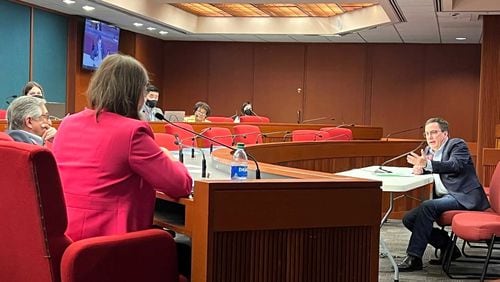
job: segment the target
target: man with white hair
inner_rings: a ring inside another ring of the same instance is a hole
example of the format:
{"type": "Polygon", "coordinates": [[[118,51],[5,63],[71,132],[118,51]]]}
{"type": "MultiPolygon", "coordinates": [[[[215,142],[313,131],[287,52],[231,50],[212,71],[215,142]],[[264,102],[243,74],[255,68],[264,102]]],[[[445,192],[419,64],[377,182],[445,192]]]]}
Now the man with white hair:
{"type": "Polygon", "coordinates": [[[31,96],[21,96],[12,101],[7,109],[8,133],[15,141],[39,145],[43,146],[46,141],[52,142],[57,130],[51,126],[52,124],[49,118],[49,114],[45,105],[46,101],[43,99],[31,96]]]}

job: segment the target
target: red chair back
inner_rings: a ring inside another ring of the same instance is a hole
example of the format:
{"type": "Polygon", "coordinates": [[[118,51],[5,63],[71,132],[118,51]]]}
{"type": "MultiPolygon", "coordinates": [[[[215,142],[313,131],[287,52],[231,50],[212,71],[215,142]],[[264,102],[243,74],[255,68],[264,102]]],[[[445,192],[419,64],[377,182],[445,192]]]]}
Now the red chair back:
{"type": "MultiPolygon", "coordinates": [[[[231,132],[228,128],[220,127],[211,127],[204,131],[202,135],[206,136],[222,143],[228,146],[232,146],[233,142],[233,136],[231,132]]],[[[213,146],[221,146],[217,144],[210,141],[206,139],[201,139],[203,145],[201,146],[206,148],[209,147],[213,144],[213,146]]]]}
{"type": "MultiPolygon", "coordinates": [[[[163,147],[169,150],[174,151],[179,149],[179,145],[175,144],[176,139],[174,135],[169,134],[165,133],[154,133],[156,143],[161,147],[163,147]]],[[[191,144],[188,145],[191,146],[191,144]]]]}
{"type": "Polygon", "coordinates": [[[233,119],[229,117],[217,116],[210,116],[206,118],[206,119],[212,122],[221,122],[232,123],[233,121],[233,119]]]}
{"type": "Polygon", "coordinates": [[[233,127],[234,139],[234,144],[238,143],[251,144],[263,143],[262,136],[262,134],[259,127],[254,125],[248,125],[240,124],[242,125],[237,125],[233,127]]]}
{"type": "Polygon", "coordinates": [[[325,131],[317,130],[295,130],[293,131],[292,132],[292,140],[293,142],[298,141],[321,141],[328,140],[329,136],[329,133],[325,131]]]}
{"type": "Polygon", "coordinates": [[[64,235],[67,225],[66,210],[61,185],[55,160],[51,152],[40,146],[17,142],[0,141],[0,154],[2,158],[0,169],[4,175],[0,180],[1,196],[0,201],[0,214],[4,215],[0,218],[0,241],[4,246],[0,251],[0,281],[60,281],[60,262],[63,252],[72,241],[64,235]]]}
{"type": "Polygon", "coordinates": [[[270,121],[271,120],[267,117],[261,116],[240,116],[240,122],[243,123],[247,122],[248,123],[269,123],[270,121]]]}
{"type": "Polygon", "coordinates": [[[3,109],[0,109],[0,119],[6,119],[6,113],[7,111],[3,109]]]}
{"type": "Polygon", "coordinates": [[[330,136],[328,140],[340,140],[345,141],[352,140],[353,138],[352,132],[350,129],[346,128],[328,127],[327,127],[319,129],[328,132],[330,136]]]}
{"type": "Polygon", "coordinates": [[[0,132],[0,140],[3,141],[14,141],[8,134],[4,132],[0,132]]]}
{"type": "Polygon", "coordinates": [[[184,128],[190,130],[190,131],[194,131],[192,125],[186,123],[178,122],[174,123],[174,124],[179,126],[180,128],[176,127],[170,124],[166,124],[165,127],[165,133],[170,134],[175,136],[177,135],[178,137],[184,145],[188,146],[197,147],[196,143],[196,139],[194,134],[182,129],[181,128],[184,128]]]}

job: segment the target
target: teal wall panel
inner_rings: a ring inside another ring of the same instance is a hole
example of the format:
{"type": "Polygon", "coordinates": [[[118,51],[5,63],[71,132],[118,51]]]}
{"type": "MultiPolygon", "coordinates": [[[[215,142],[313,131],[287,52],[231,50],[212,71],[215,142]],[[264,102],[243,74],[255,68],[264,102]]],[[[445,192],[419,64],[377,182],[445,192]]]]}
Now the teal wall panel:
{"type": "Polygon", "coordinates": [[[19,95],[21,89],[29,78],[29,60],[30,38],[30,8],[26,6],[21,5],[6,1],[0,1],[0,93],[0,109],[4,109],[7,107],[6,100],[11,100],[7,97],[14,95],[19,95]]]}
{"type": "Polygon", "coordinates": [[[67,32],[67,17],[36,9],[34,15],[34,31],[32,73],[32,79],[38,82],[43,86],[47,101],[52,102],[60,102],[64,103],[66,99],[67,58],[67,43],[68,39],[67,32]]]}

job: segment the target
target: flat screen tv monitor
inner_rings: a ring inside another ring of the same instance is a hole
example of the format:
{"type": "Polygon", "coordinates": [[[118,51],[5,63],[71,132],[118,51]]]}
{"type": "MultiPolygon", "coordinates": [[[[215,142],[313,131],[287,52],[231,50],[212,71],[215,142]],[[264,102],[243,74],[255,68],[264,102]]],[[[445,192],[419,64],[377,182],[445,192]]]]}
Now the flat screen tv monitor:
{"type": "Polygon", "coordinates": [[[86,69],[93,70],[97,69],[107,55],[113,54],[118,52],[120,29],[117,27],[98,20],[90,19],[86,18],[85,23],[83,45],[82,67],[86,69]]]}

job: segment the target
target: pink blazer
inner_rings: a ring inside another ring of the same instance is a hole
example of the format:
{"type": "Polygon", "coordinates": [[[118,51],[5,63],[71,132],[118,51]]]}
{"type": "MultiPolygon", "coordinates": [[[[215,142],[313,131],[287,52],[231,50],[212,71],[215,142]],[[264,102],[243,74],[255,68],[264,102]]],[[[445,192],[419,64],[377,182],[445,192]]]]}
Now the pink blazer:
{"type": "Polygon", "coordinates": [[[125,233],[149,228],[152,224],[155,199],[155,190],[161,191],[175,198],[186,196],[191,192],[192,180],[183,164],[169,159],[155,143],[152,131],[146,122],[128,118],[104,111],[96,122],[95,111],[87,109],[79,113],[66,117],[60,125],[52,148],[56,159],[62,183],[68,215],[67,235],[74,241],[90,237],[125,233]]]}

